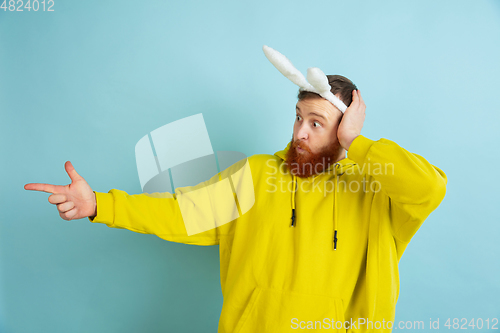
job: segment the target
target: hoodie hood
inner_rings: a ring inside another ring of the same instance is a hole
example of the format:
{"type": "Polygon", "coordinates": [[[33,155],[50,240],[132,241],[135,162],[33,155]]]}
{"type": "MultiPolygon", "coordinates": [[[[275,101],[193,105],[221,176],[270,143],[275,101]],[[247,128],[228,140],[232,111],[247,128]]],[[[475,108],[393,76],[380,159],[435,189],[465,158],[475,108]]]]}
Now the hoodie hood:
{"type": "MultiPolygon", "coordinates": [[[[337,211],[338,181],[340,177],[345,173],[347,169],[353,168],[356,164],[355,162],[347,158],[345,158],[331,165],[325,170],[321,173],[317,175],[313,175],[313,183],[315,177],[320,175],[325,172],[335,168],[335,187],[333,191],[333,221],[334,231],[332,237],[332,242],[333,250],[337,250],[338,234],[338,226],[339,224],[337,211]]],[[[297,177],[292,174],[293,185],[292,189],[291,198],[291,222],[290,227],[295,227],[297,223],[296,218],[295,208],[296,193],[299,187],[297,185],[297,177]]],[[[280,157],[284,161],[286,161],[286,155],[291,146],[291,142],[289,142],[286,147],[282,150],[278,151],[273,155],[280,157]]]]}

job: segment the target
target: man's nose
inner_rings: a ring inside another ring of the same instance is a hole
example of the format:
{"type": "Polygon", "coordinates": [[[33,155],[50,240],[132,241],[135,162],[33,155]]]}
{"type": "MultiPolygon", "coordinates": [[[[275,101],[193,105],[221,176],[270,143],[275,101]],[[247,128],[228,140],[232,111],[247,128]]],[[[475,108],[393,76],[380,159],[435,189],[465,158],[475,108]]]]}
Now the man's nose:
{"type": "Polygon", "coordinates": [[[306,140],[308,137],[308,132],[306,127],[304,126],[300,126],[297,133],[297,140],[306,140]]]}

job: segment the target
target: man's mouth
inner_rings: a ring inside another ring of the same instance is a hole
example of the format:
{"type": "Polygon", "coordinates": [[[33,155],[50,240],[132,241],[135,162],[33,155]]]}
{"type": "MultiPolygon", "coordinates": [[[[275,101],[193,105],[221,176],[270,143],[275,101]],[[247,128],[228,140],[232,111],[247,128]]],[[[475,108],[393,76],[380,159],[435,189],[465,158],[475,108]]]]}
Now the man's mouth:
{"type": "Polygon", "coordinates": [[[306,151],[298,146],[297,147],[298,152],[304,152],[306,151]]]}

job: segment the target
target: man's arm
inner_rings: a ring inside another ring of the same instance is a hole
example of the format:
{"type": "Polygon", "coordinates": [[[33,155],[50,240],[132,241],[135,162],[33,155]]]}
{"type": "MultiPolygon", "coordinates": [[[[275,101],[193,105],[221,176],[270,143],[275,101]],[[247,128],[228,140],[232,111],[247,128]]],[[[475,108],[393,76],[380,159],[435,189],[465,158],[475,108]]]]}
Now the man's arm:
{"type": "Polygon", "coordinates": [[[250,167],[250,158],[245,158],[235,163],[209,179],[196,185],[176,188],[174,193],[165,192],[159,193],[130,195],[121,190],[113,189],[106,193],[95,192],[97,200],[97,216],[88,218],[92,222],[102,223],[114,228],[121,228],[140,233],[153,234],[163,239],[174,242],[197,245],[215,245],[219,243],[219,238],[232,231],[230,223],[239,217],[238,205],[243,213],[253,205],[254,200],[253,184],[250,167]]]}
{"type": "MultiPolygon", "coordinates": [[[[214,223],[210,224],[214,220],[212,205],[216,206],[219,202],[216,194],[228,194],[224,189],[214,194],[205,188],[218,182],[232,170],[239,164],[236,164],[211,178],[207,181],[194,186],[178,188],[176,193],[182,193],[184,206],[184,215],[188,212],[186,220],[182,217],[178,196],[167,192],[161,193],[130,195],[121,190],[113,189],[107,193],[95,192],[88,184],[76,171],[70,161],[65,162],[65,168],[71,180],[71,184],[65,186],[39,183],[29,183],[24,186],[25,190],[39,191],[51,193],[48,198],[49,202],[57,206],[60,217],[66,220],[72,220],[86,218],[95,223],[102,223],[114,228],[121,228],[140,233],[153,234],[168,241],[199,245],[218,245],[219,235],[214,223]],[[204,203],[208,203],[209,209],[205,209],[204,203]],[[186,227],[185,220],[189,223],[186,227]],[[200,193],[195,191],[201,189],[200,193]]],[[[219,205],[219,209],[228,211],[228,205],[219,205]]],[[[216,189],[222,187],[216,185],[216,189]]]]}
{"type": "Polygon", "coordinates": [[[97,216],[88,218],[91,222],[104,224],[112,228],[126,229],[134,232],[148,234],[153,234],[163,239],[173,242],[197,245],[214,245],[218,244],[218,236],[215,228],[193,235],[188,235],[181,212],[177,196],[168,192],[147,193],[131,195],[123,191],[116,189],[112,189],[107,193],[95,192],[97,205],[97,216]]]}
{"type": "Polygon", "coordinates": [[[366,107],[359,91],[354,90],[352,103],[345,112],[337,132],[339,141],[344,149],[348,150],[348,156],[359,165],[360,169],[381,184],[381,190],[390,198],[392,226],[395,237],[402,242],[408,242],[431,212],[438,207],[445,195],[447,179],[443,171],[432,165],[421,156],[409,152],[390,140],[382,139],[374,141],[360,135],[364,123],[366,107]]]}
{"type": "Polygon", "coordinates": [[[409,152],[390,140],[382,139],[374,141],[359,135],[352,143],[347,157],[359,164],[360,169],[377,181],[381,186],[381,191],[390,198],[393,230],[396,238],[403,242],[408,242],[431,212],[437,208],[445,196],[447,179],[444,172],[431,164],[419,155],[409,152]]]}

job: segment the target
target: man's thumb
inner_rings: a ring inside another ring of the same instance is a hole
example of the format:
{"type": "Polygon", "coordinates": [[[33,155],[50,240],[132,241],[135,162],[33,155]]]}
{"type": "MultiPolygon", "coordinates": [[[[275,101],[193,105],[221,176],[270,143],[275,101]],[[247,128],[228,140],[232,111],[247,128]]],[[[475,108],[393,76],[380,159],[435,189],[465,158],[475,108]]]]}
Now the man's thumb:
{"type": "Polygon", "coordinates": [[[70,161],[67,161],[65,164],[65,169],[72,181],[73,182],[78,180],[82,180],[83,178],[78,174],[73,166],[70,161]]]}

